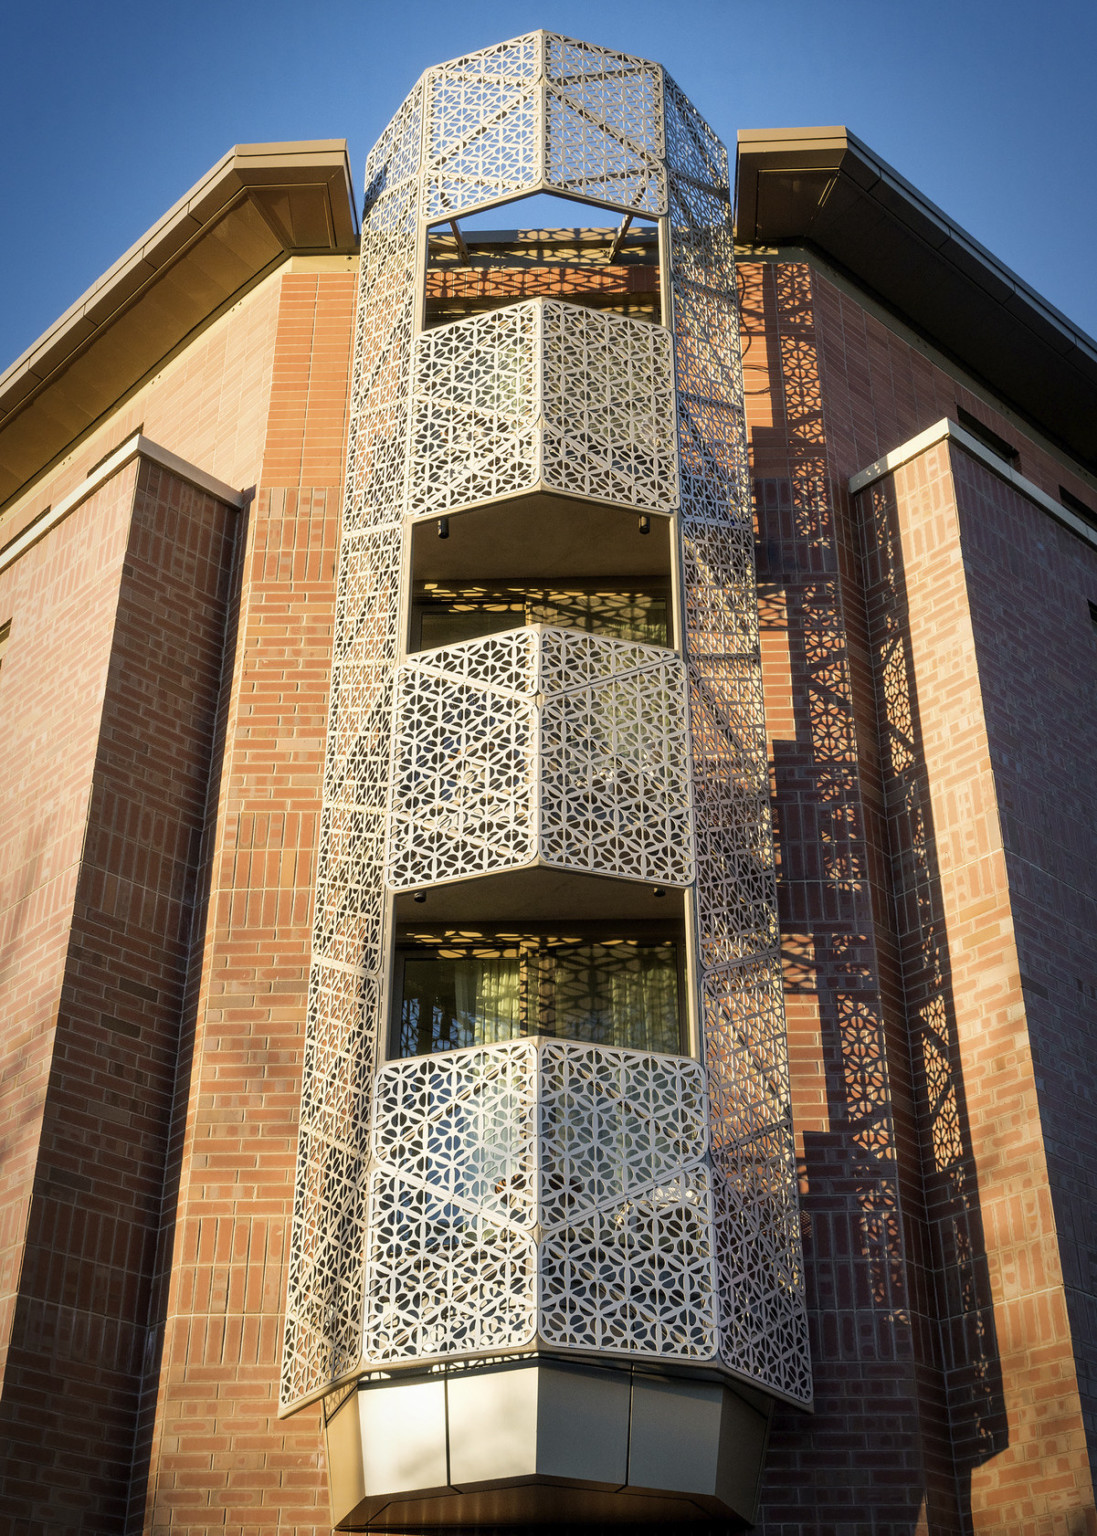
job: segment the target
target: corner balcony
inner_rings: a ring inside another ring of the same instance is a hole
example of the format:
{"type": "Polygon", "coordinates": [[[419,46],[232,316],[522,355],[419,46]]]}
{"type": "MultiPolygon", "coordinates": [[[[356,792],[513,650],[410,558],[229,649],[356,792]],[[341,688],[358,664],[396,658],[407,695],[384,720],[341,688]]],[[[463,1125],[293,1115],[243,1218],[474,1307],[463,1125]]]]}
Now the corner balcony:
{"type": "Polygon", "coordinates": [[[502,499],[551,497],[610,504],[640,513],[670,516],[679,505],[672,338],[664,327],[553,300],[535,299],[438,327],[419,337],[415,345],[408,512],[413,519],[436,518],[502,499]]]}
{"type": "Polygon", "coordinates": [[[695,878],[685,676],[682,660],[660,647],[613,640],[564,628],[532,626],[419,653],[398,668],[387,837],[385,883],[398,893],[477,877],[540,867],[682,890],[695,878]]]}
{"type": "Polygon", "coordinates": [[[714,1372],[719,1343],[704,1070],[683,1056],[598,1048],[543,1037],[388,1064],[377,1075],[373,1093],[362,1377],[326,1425],[334,1520],[342,1528],[398,1531],[440,1525],[529,1524],[751,1518],[769,1409],[740,1395],[714,1372]]]}
{"type": "Polygon", "coordinates": [[[374,1091],[364,1357],[365,1368],[451,1356],[465,1358],[544,1346],[707,1364],[718,1358],[704,1071],[690,1059],[536,1038],[396,1062],[380,1069],[374,1091]]]}

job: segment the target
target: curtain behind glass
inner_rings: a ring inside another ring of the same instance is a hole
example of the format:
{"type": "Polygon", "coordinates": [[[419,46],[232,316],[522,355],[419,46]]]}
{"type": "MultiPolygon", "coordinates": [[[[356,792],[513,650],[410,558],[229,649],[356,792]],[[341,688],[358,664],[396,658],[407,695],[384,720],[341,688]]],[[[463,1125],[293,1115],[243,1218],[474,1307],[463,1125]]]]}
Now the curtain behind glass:
{"type": "Polygon", "coordinates": [[[609,945],[594,944],[548,951],[551,997],[542,999],[542,1028],[561,1037],[624,1048],[676,1052],[681,1050],[676,953],[673,945],[639,946],[625,942],[609,945]]]}
{"type": "Polygon", "coordinates": [[[488,958],[460,957],[407,958],[404,962],[400,1033],[400,1054],[406,1057],[513,1039],[520,1034],[520,968],[517,956],[488,958]]]}
{"type": "Polygon", "coordinates": [[[645,945],[623,941],[561,946],[531,943],[510,954],[409,955],[404,961],[400,1024],[400,1054],[406,1057],[500,1042],[528,1034],[545,1034],[589,1043],[648,1051],[680,1052],[681,1040],[676,947],[671,943],[645,945]]]}

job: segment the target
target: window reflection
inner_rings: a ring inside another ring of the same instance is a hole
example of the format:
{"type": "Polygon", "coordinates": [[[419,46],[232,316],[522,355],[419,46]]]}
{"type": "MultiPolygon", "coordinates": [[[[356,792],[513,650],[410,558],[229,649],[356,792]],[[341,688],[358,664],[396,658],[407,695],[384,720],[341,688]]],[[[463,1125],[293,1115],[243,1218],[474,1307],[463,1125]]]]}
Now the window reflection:
{"type": "Polygon", "coordinates": [[[527,585],[519,582],[488,586],[443,587],[435,583],[425,584],[416,597],[419,648],[428,649],[536,623],[568,627],[611,638],[660,645],[669,644],[669,605],[666,587],[582,587],[562,588],[527,585]]]}
{"type": "Polygon", "coordinates": [[[536,1034],[637,1050],[678,1052],[682,1049],[678,946],[672,941],[652,942],[624,939],[576,943],[539,935],[510,945],[493,944],[489,935],[455,944],[421,944],[401,949],[398,982],[397,1052],[404,1057],[499,1042],[536,1034]]]}

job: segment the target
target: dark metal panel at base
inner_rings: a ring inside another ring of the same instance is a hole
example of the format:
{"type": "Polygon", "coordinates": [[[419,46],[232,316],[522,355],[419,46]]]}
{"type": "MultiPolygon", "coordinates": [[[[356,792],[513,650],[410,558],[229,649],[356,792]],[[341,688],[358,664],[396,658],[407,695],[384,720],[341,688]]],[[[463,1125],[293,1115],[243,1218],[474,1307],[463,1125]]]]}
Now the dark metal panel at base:
{"type": "Polygon", "coordinates": [[[678,1527],[693,1533],[710,1527],[723,1533],[750,1529],[748,1524],[726,1513],[718,1518],[694,1501],[634,1494],[626,1490],[613,1493],[569,1487],[557,1487],[538,1479],[506,1488],[420,1501],[406,1500],[392,1501],[375,1518],[362,1518],[357,1510],[337,1530],[402,1533],[406,1536],[439,1536],[446,1530],[459,1530],[463,1535],[518,1536],[525,1532],[558,1525],[577,1527],[591,1536],[605,1528],[618,1536],[631,1531],[649,1530],[658,1523],[660,1534],[678,1527]]]}

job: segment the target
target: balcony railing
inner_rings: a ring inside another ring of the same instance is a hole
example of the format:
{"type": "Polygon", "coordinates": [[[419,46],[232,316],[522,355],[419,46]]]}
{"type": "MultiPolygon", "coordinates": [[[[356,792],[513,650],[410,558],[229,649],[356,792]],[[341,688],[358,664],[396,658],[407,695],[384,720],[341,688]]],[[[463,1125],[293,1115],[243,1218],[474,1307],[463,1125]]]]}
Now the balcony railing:
{"type": "Polygon", "coordinates": [[[687,1058],[532,1039],[389,1064],[378,1073],[374,1093],[364,1340],[364,1365],[523,1349],[542,1344],[702,1363],[716,1359],[718,1344],[703,1069],[687,1058]]]}
{"type": "Polygon", "coordinates": [[[694,863],[684,667],[678,656],[662,648],[618,641],[561,628],[533,626],[420,653],[399,668],[396,687],[395,744],[388,818],[386,881],[395,890],[417,888],[535,864],[683,888],[693,880],[694,863]]]}
{"type": "Polygon", "coordinates": [[[536,299],[442,326],[419,337],[415,346],[409,511],[413,517],[436,516],[484,502],[542,490],[622,505],[642,512],[672,514],[678,506],[677,444],[671,335],[662,327],[553,300],[536,299]]]}

